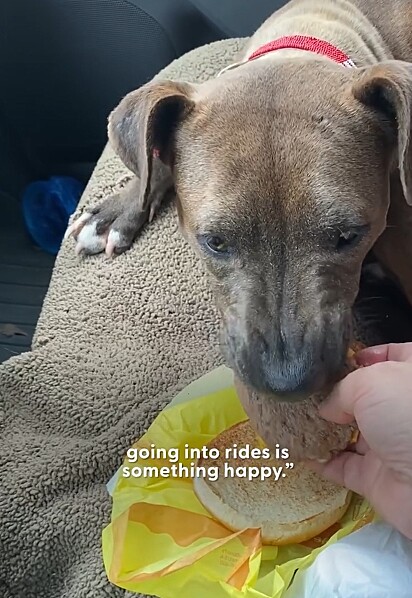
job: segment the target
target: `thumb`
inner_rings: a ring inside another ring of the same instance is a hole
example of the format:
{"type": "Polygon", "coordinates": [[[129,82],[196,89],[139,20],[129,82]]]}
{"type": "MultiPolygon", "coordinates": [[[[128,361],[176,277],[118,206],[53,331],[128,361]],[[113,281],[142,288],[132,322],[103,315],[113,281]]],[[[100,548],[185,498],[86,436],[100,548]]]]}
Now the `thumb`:
{"type": "Polygon", "coordinates": [[[357,401],[362,397],[369,384],[369,378],[370,370],[367,368],[361,368],[349,374],[342,380],[336,384],[328,398],[321,405],[319,409],[319,415],[326,420],[339,424],[348,424],[353,422],[355,418],[354,414],[357,401]]]}
{"type": "Polygon", "coordinates": [[[306,465],[313,471],[335,483],[363,496],[365,495],[365,457],[356,453],[350,452],[343,452],[326,463],[321,463],[317,461],[307,461],[306,465]]]}
{"type": "Polygon", "coordinates": [[[393,343],[375,346],[367,348],[356,354],[356,359],[359,365],[367,366],[386,361],[394,361],[401,362],[412,361],[412,342],[407,343],[393,343]]]}

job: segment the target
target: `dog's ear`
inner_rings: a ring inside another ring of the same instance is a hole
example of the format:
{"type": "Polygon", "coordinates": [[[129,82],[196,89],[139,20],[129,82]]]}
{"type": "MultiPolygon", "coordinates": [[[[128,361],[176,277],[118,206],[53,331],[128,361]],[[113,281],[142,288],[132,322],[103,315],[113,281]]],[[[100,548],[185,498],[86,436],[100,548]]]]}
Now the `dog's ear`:
{"type": "Polygon", "coordinates": [[[186,83],[175,82],[166,80],[148,83],[137,90],[130,93],[125,97],[109,116],[108,131],[109,139],[113,147],[125,165],[140,178],[141,192],[140,199],[144,205],[150,192],[150,184],[154,155],[166,164],[171,165],[173,158],[173,142],[174,132],[179,124],[195,106],[194,95],[194,86],[186,83]]]}
{"type": "Polygon", "coordinates": [[[400,61],[389,61],[364,69],[355,83],[353,88],[353,92],[356,99],[379,113],[387,122],[390,126],[390,130],[395,131],[396,135],[397,161],[404,195],[407,203],[412,206],[412,149],[411,140],[412,114],[412,64],[400,61]]]}

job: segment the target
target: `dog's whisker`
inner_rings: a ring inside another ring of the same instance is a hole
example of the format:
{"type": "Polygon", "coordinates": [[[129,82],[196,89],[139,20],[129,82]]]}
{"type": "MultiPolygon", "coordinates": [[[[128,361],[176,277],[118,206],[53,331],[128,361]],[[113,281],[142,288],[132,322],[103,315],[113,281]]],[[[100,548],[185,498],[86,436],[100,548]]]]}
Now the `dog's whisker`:
{"type": "Polygon", "coordinates": [[[386,318],[384,314],[381,316],[377,316],[363,317],[361,318],[361,322],[364,324],[373,324],[382,323],[386,318]]]}
{"type": "Polygon", "coordinates": [[[357,305],[358,305],[369,302],[369,301],[382,300],[386,299],[387,298],[383,295],[379,296],[379,295],[375,296],[374,296],[362,298],[358,300],[357,305]]]}
{"type": "Polygon", "coordinates": [[[372,309],[368,306],[367,307],[366,305],[362,307],[358,306],[358,310],[359,314],[362,318],[375,317],[380,317],[383,315],[381,311],[376,310],[372,309]]]}

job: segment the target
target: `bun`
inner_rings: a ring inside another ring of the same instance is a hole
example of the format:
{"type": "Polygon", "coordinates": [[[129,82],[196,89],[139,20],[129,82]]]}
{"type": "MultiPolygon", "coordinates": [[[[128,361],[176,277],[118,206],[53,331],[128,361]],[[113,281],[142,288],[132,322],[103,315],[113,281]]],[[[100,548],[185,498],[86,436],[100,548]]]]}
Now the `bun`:
{"type": "Polygon", "coordinates": [[[225,450],[236,444],[239,448],[246,445],[261,448],[261,442],[248,421],[235,425],[218,436],[207,446],[219,449],[220,457],[213,461],[209,459],[199,459],[198,466],[216,465],[219,469],[219,478],[213,482],[204,477],[194,479],[194,490],[201,503],[213,516],[231,530],[238,531],[247,528],[260,528],[264,544],[280,545],[303,542],[319,534],[337,522],[347,510],[351,495],[347,490],[321,478],[302,464],[294,465],[293,469],[285,469],[285,461],[274,459],[255,459],[225,458],[225,450]],[[265,480],[223,476],[225,463],[232,467],[240,467],[283,466],[286,477],[279,477],[278,482],[272,477],[265,480]]]}

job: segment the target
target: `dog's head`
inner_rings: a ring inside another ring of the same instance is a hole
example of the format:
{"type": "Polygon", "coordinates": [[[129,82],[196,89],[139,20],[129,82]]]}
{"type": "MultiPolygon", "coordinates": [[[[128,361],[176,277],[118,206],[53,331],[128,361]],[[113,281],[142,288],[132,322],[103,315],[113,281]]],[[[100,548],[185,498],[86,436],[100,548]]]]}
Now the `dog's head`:
{"type": "Polygon", "coordinates": [[[364,69],[350,70],[323,60],[260,61],[252,62],[200,86],[169,81],[153,82],[128,95],[110,117],[109,136],[125,164],[141,176],[143,201],[148,201],[154,150],[171,168],[176,186],[179,216],[185,234],[207,266],[222,319],[223,350],[229,363],[245,383],[264,393],[283,393],[287,399],[318,389],[333,379],[342,367],[351,335],[351,310],[357,294],[362,262],[385,226],[389,200],[390,175],[399,171],[406,202],[412,204],[412,158],[410,144],[412,89],[412,65],[395,61],[364,69]]]}

